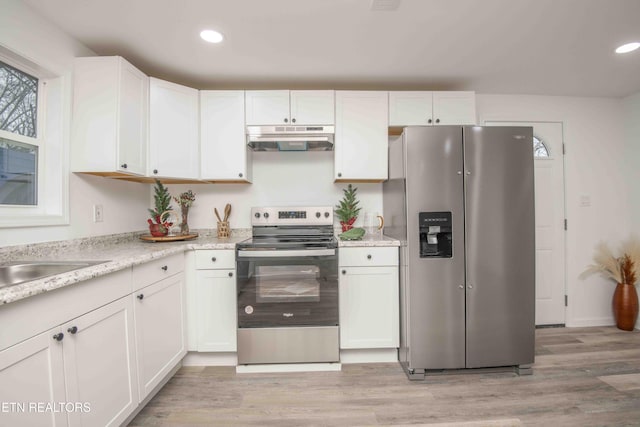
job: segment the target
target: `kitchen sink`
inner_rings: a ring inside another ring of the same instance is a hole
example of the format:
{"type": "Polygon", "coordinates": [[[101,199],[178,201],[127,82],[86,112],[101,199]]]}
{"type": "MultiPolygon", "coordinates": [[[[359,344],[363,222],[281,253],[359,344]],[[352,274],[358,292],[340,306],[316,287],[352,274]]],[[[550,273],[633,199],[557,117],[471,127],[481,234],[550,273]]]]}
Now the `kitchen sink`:
{"type": "Polygon", "coordinates": [[[0,266],[0,288],[6,287],[45,277],[63,273],[82,268],[106,262],[108,261],[17,261],[6,264],[0,266]]]}

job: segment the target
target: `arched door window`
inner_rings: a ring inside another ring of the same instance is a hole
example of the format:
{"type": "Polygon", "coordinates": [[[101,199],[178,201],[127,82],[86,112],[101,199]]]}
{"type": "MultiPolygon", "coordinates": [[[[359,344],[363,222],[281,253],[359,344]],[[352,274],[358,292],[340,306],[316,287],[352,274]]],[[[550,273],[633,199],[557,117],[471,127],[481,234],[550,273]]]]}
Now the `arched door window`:
{"type": "Polygon", "coordinates": [[[546,145],[542,140],[535,136],[533,138],[533,146],[534,158],[548,158],[550,155],[549,151],[546,145]]]}

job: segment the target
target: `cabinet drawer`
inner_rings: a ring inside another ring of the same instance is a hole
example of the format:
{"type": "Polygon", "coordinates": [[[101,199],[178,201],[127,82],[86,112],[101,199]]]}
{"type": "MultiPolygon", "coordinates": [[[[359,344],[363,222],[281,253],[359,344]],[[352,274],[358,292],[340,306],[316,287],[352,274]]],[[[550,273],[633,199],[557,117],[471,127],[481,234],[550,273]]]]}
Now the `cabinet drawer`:
{"type": "Polygon", "coordinates": [[[398,247],[357,247],[353,248],[339,248],[339,266],[397,266],[399,257],[398,252],[398,247]]]}
{"type": "Polygon", "coordinates": [[[196,262],[196,269],[200,270],[207,269],[235,269],[235,250],[195,250],[196,262]]]}
{"type": "Polygon", "coordinates": [[[184,253],[180,253],[151,261],[147,263],[139,265],[133,267],[133,290],[138,290],[148,285],[183,271],[184,269],[184,253]]]}

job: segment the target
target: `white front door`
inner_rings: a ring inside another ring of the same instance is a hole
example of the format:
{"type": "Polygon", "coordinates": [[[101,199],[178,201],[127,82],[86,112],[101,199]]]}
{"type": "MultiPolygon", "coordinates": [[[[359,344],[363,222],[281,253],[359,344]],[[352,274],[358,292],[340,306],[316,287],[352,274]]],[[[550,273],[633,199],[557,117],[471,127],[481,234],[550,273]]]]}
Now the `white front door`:
{"type": "Polygon", "coordinates": [[[563,133],[562,122],[528,122],[486,121],[485,125],[524,126],[533,126],[534,143],[542,143],[546,149],[547,156],[539,155],[534,156],[535,178],[536,268],[536,325],[552,325],[565,323],[565,281],[564,190],[563,133]]]}

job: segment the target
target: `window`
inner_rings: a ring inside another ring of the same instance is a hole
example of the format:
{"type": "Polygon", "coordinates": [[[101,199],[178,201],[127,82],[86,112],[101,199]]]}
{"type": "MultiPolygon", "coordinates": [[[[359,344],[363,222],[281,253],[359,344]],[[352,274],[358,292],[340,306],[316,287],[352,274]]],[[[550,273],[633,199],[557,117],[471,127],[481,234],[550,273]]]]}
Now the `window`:
{"type": "Polygon", "coordinates": [[[535,136],[533,138],[533,146],[534,158],[547,158],[551,156],[547,147],[542,140],[535,136]]]}
{"type": "Polygon", "coordinates": [[[0,45],[0,227],[24,227],[68,224],[69,219],[68,198],[68,146],[65,142],[68,138],[67,126],[70,121],[70,114],[72,65],[66,59],[61,62],[36,63],[0,45]]]}
{"type": "Polygon", "coordinates": [[[0,205],[18,205],[33,206],[37,205],[38,183],[38,153],[40,143],[38,139],[38,115],[39,107],[38,103],[39,79],[8,64],[0,61],[0,205]]]}

